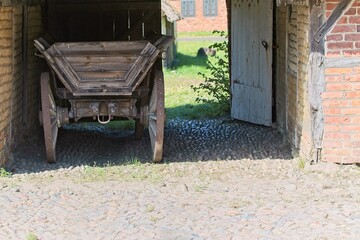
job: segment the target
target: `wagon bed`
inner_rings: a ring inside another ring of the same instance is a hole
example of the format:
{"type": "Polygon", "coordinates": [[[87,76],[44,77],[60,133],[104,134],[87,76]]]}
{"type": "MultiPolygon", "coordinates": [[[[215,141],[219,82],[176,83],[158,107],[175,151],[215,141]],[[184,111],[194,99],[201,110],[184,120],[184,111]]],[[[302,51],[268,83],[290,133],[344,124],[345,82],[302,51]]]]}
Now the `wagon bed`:
{"type": "Polygon", "coordinates": [[[53,69],[63,84],[74,96],[105,96],[110,95],[114,96],[123,95],[131,95],[145,77],[149,70],[154,64],[159,55],[173,39],[170,37],[164,36],[158,40],[155,44],[145,41],[100,42],[55,43],[47,49],[39,40],[35,40],[35,45],[43,55],[51,68],[53,69]]]}

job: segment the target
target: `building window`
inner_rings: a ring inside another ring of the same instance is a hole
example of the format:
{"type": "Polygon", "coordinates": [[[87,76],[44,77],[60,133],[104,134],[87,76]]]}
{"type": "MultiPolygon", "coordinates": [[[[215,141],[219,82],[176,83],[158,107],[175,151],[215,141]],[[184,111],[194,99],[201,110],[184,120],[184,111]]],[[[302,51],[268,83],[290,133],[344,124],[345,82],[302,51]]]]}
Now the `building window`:
{"type": "Polygon", "coordinates": [[[217,16],[217,0],[203,0],[203,10],[204,16],[217,16]]]}
{"type": "Polygon", "coordinates": [[[195,15],[195,0],[181,0],[181,12],[183,17],[194,17],[195,15]]]}

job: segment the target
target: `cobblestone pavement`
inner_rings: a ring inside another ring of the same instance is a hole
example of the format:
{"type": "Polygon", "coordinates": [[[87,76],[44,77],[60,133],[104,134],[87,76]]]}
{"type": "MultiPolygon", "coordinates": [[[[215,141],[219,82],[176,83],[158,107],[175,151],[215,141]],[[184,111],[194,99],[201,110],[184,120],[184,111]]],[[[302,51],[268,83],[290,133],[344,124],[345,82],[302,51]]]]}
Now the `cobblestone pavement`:
{"type": "Polygon", "coordinates": [[[176,163],[157,165],[135,163],[127,166],[110,166],[105,168],[91,167],[76,167],[71,169],[50,171],[45,173],[15,175],[11,178],[0,178],[0,239],[26,239],[32,234],[40,239],[274,239],[359,239],[360,233],[360,171],[355,166],[307,166],[303,170],[298,160],[265,160],[257,161],[244,159],[236,161],[217,161],[186,163],[176,163]]]}
{"type": "MultiPolygon", "coordinates": [[[[114,162],[118,149],[110,151],[114,146],[110,143],[121,140],[82,132],[76,141],[63,135],[59,140],[60,155],[59,163],[52,165],[45,164],[39,143],[28,143],[28,148],[20,149],[14,153],[14,163],[10,169],[15,173],[10,177],[0,177],[0,239],[39,239],[43,240],[62,239],[236,239],[360,239],[360,171],[357,166],[342,166],[327,164],[309,165],[298,159],[291,159],[288,150],[281,145],[281,138],[274,130],[241,123],[227,123],[215,121],[169,121],[166,132],[166,164],[151,164],[141,158],[130,158],[126,161],[114,162]],[[104,157],[104,151],[112,154],[103,161],[111,160],[106,166],[93,164],[93,159],[104,157]],[[100,154],[93,149],[96,144],[100,144],[100,154]]],[[[130,147],[136,143],[132,142],[126,148],[131,154],[134,150],[130,147]]],[[[146,156],[148,150],[145,146],[142,155],[146,156]]]]}

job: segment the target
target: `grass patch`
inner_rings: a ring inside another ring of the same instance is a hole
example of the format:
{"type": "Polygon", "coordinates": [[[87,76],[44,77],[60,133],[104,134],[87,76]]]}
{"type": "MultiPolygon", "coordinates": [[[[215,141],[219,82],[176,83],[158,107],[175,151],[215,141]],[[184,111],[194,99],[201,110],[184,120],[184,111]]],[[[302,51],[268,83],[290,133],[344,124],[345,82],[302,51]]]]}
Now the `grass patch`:
{"type": "Polygon", "coordinates": [[[301,170],[305,169],[306,161],[305,159],[301,158],[299,158],[298,163],[299,170],[300,168],[301,170]]]}
{"type": "MultiPolygon", "coordinates": [[[[216,42],[213,41],[203,41],[182,42],[178,42],[178,47],[177,62],[173,69],[166,69],[164,73],[165,75],[165,87],[166,91],[165,96],[165,106],[167,110],[167,118],[172,119],[178,117],[186,119],[197,119],[218,116],[224,114],[220,107],[215,104],[207,104],[196,102],[197,94],[189,87],[192,85],[198,85],[204,81],[202,77],[197,74],[200,72],[210,75],[210,71],[206,69],[207,63],[206,64],[207,59],[203,57],[196,57],[199,48],[203,47],[207,47],[216,42]]],[[[213,57],[209,57],[210,62],[213,57]]]]}
{"type": "Polygon", "coordinates": [[[0,177],[3,178],[7,178],[11,177],[12,174],[4,169],[5,168],[0,168],[0,177]]]}
{"type": "Polygon", "coordinates": [[[26,240],[39,240],[38,236],[32,233],[31,233],[26,236],[26,240]]]}

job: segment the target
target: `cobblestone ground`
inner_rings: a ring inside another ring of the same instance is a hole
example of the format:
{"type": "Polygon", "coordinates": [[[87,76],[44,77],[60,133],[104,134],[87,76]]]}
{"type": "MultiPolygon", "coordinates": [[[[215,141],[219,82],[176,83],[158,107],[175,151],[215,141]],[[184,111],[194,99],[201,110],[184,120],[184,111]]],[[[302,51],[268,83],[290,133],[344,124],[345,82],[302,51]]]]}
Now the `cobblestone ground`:
{"type": "MultiPolygon", "coordinates": [[[[168,125],[166,140],[174,150],[167,152],[168,162],[163,164],[142,163],[134,158],[122,164],[109,162],[107,166],[93,166],[86,154],[62,150],[61,162],[54,165],[46,165],[36,144],[14,153],[13,175],[9,177],[0,177],[0,239],[83,239],[264,239],[360,239],[360,170],[355,166],[341,166],[328,164],[308,165],[297,159],[291,159],[287,151],[280,144],[282,139],[273,130],[239,123],[235,126],[223,123],[219,124],[211,122],[210,126],[218,126],[219,131],[231,132],[242,133],[247,128],[243,137],[235,134],[232,137],[239,147],[241,154],[235,150],[225,137],[219,136],[213,139],[223,138],[222,145],[228,155],[229,160],[221,159],[220,147],[214,144],[213,151],[209,142],[199,146],[207,154],[197,153],[194,159],[185,160],[191,155],[190,145],[202,143],[201,138],[207,131],[202,122],[193,122],[192,131],[168,125]],[[180,161],[173,160],[182,152],[180,161]],[[247,142],[252,142],[254,145],[243,146],[247,142]],[[177,150],[176,146],[183,146],[182,150],[177,150]],[[184,136],[179,133],[185,131],[184,136]]],[[[101,135],[90,139],[95,141],[109,143],[101,135]]],[[[67,145],[63,143],[62,149],[68,149],[67,145]]],[[[174,126],[181,126],[181,122],[174,126]]],[[[90,144],[89,151],[93,151],[90,144]]]]}

